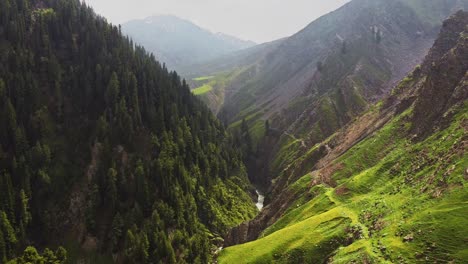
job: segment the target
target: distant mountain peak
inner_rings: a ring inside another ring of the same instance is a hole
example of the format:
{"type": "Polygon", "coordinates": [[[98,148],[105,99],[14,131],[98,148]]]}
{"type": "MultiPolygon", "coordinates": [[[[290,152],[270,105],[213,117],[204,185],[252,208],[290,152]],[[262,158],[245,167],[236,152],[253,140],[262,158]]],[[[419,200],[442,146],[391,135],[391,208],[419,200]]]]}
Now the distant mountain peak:
{"type": "Polygon", "coordinates": [[[207,61],[235,51],[255,46],[255,42],[242,40],[236,37],[221,33],[214,33],[195,24],[189,20],[172,15],[153,15],[146,18],[127,22],[122,25],[123,31],[148,50],[155,54],[158,59],[164,62],[171,68],[177,68],[207,61]]]}

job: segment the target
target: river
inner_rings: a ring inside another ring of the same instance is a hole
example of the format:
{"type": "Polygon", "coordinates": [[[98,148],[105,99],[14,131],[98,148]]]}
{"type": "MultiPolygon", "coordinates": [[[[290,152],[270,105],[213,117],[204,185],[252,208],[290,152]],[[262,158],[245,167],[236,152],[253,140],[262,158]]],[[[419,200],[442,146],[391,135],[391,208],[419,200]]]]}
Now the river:
{"type": "Polygon", "coordinates": [[[264,199],[265,197],[257,190],[256,189],[256,193],[258,197],[258,199],[256,205],[256,206],[260,212],[263,208],[264,204],[264,199]]]}

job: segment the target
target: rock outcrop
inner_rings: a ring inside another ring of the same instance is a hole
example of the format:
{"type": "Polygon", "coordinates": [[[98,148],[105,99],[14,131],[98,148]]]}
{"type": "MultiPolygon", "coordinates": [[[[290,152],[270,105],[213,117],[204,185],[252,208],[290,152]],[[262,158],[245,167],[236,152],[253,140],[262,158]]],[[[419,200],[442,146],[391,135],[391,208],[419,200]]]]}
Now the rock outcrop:
{"type": "Polygon", "coordinates": [[[413,130],[418,136],[423,137],[427,135],[440,126],[445,126],[450,115],[447,111],[453,106],[466,100],[468,95],[468,12],[459,11],[444,23],[440,36],[435,43],[422,67],[424,72],[427,77],[419,92],[420,95],[417,100],[415,106],[413,120],[413,130]]]}

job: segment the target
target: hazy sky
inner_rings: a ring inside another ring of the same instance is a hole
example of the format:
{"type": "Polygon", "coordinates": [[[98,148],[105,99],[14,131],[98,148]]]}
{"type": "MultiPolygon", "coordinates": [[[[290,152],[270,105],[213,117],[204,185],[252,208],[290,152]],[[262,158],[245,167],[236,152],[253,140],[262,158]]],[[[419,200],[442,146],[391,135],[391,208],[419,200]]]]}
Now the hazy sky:
{"type": "Polygon", "coordinates": [[[259,43],[269,41],[288,36],[298,31],[320,16],[338,8],[350,0],[83,0],[94,8],[97,13],[105,17],[114,24],[120,24],[129,20],[143,18],[157,14],[170,14],[187,19],[202,27],[214,32],[221,32],[248,40],[252,40],[259,43]]]}

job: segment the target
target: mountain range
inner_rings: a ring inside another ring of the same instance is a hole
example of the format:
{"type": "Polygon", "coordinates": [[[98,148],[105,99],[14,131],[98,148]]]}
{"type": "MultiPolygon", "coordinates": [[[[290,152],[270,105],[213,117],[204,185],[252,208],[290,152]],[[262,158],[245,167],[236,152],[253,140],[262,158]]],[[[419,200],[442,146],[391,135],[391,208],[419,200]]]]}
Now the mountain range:
{"type": "Polygon", "coordinates": [[[169,68],[177,70],[182,67],[204,62],[235,51],[254,46],[255,42],[241,40],[232,36],[220,33],[213,33],[196,25],[189,21],[170,15],[158,15],[139,20],[133,20],[122,24],[122,31],[127,34],[136,42],[144,46],[148,51],[153,53],[159,61],[165,63],[169,68]]]}
{"type": "MultiPolygon", "coordinates": [[[[269,205],[253,220],[234,229],[226,236],[225,245],[229,246],[221,252],[218,258],[219,263],[456,263],[464,263],[468,258],[464,241],[468,234],[465,216],[468,212],[466,187],[468,172],[467,138],[468,58],[468,12],[459,11],[444,22],[439,36],[420,66],[416,67],[385,97],[332,136],[322,142],[304,150],[296,159],[289,160],[288,168],[281,172],[276,181],[276,185],[282,185],[280,192],[272,191],[269,205]]],[[[294,149],[301,148],[300,143],[289,140],[294,149]]],[[[285,156],[295,150],[282,150],[285,156]]]]}
{"type": "Polygon", "coordinates": [[[173,16],[156,16],[130,22],[120,27],[109,23],[81,0],[0,0],[0,263],[16,264],[37,263],[54,264],[77,263],[337,263],[467,263],[468,166],[468,11],[468,0],[354,0],[314,21],[293,36],[258,45],[208,31],[173,16]]]}
{"type": "Polygon", "coordinates": [[[281,141],[263,142],[264,124],[267,120],[270,127],[309,146],[319,143],[347,124],[384,96],[412,69],[421,62],[436,38],[443,20],[459,9],[468,9],[468,0],[413,0],[409,1],[397,0],[354,0],[340,8],[314,21],[293,36],[240,51],[182,71],[182,75],[187,76],[192,87],[210,87],[199,97],[206,102],[222,121],[232,129],[238,129],[244,119],[247,123],[258,149],[257,156],[248,158],[253,177],[260,178],[267,185],[286,165],[287,161],[273,162],[280,157],[285,143],[281,141]],[[211,76],[210,79],[199,81],[199,76],[211,76]]]}
{"type": "MultiPolygon", "coordinates": [[[[221,100],[205,100],[224,122],[231,123],[246,118],[253,123],[259,120],[271,119],[276,126],[300,133],[305,130],[304,123],[318,123],[317,117],[308,113],[317,112],[318,108],[330,108],[329,127],[319,126],[310,126],[306,129],[322,129],[330,131],[351,119],[353,115],[365,108],[367,104],[382,96],[411,69],[420,62],[432,44],[443,20],[457,10],[467,7],[467,1],[449,0],[445,1],[431,0],[413,0],[409,1],[397,0],[384,1],[354,0],[337,10],[318,19],[296,34],[288,38],[249,49],[206,63],[182,70],[181,73],[189,79],[201,76],[217,76],[210,81],[210,85],[216,88],[212,92],[220,95],[221,100]]],[[[202,84],[194,82],[195,87],[202,84]]]]}

